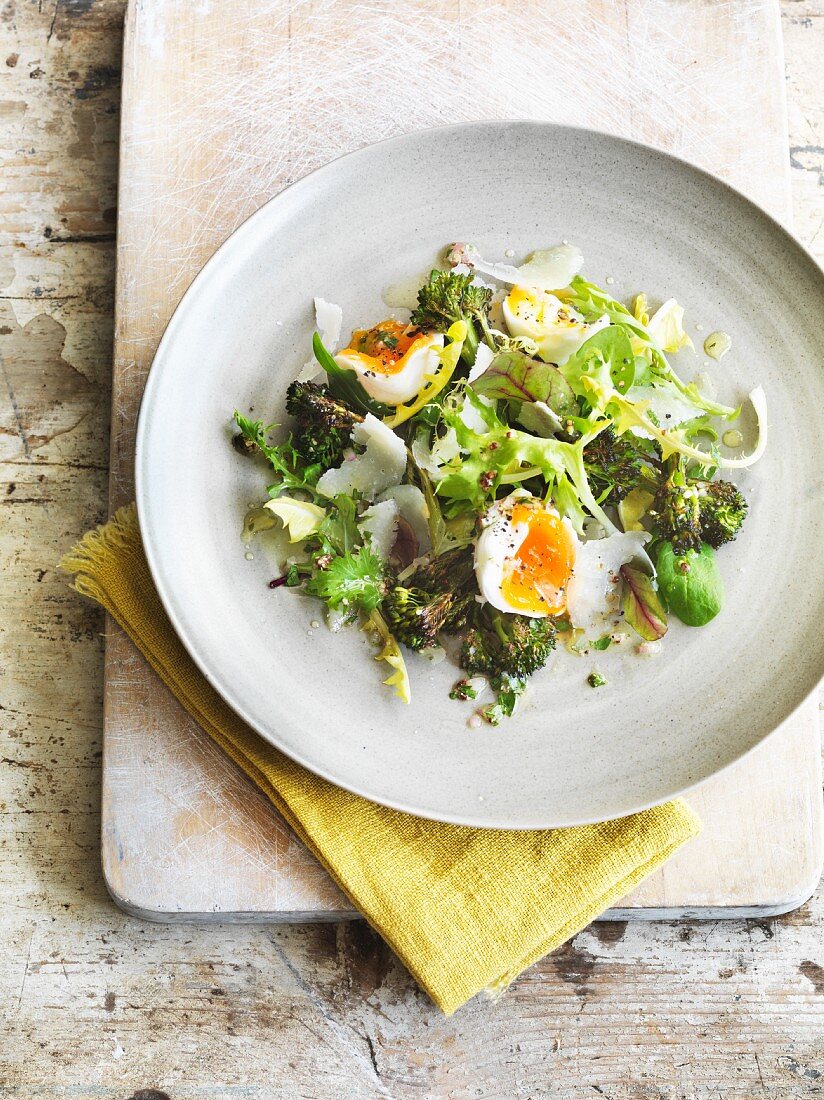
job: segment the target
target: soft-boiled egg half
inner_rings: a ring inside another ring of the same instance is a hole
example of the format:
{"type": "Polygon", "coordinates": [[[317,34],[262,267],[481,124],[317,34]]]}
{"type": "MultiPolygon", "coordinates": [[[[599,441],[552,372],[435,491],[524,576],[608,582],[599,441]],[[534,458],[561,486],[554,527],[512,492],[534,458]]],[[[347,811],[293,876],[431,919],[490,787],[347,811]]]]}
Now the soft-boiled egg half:
{"type": "Polygon", "coordinates": [[[604,538],[580,541],[567,518],[562,518],[552,505],[520,490],[494,503],[486,513],[483,529],[475,548],[475,570],[482,598],[498,610],[537,618],[567,613],[573,627],[587,630],[597,626],[599,621],[617,611],[621,566],[642,554],[644,543],[650,538],[646,532],[616,532],[604,538]]]}
{"type": "Polygon", "coordinates": [[[502,304],[503,315],[508,329],[512,336],[529,338],[537,344],[539,357],[546,362],[562,364],[581,347],[583,343],[598,331],[609,325],[609,317],[605,315],[595,322],[588,323],[571,307],[549,292],[515,285],[502,304]]]}
{"type": "Polygon", "coordinates": [[[571,524],[548,504],[527,494],[517,492],[497,502],[486,512],[485,525],[477,541],[475,552],[475,569],[481,596],[498,610],[537,618],[562,613],[566,608],[568,587],[572,578],[578,541],[571,524]]]}
{"type": "Polygon", "coordinates": [[[444,336],[439,334],[425,334],[416,328],[404,325],[394,320],[387,320],[367,330],[359,330],[353,333],[350,345],[335,356],[336,362],[345,369],[353,370],[368,394],[376,400],[389,405],[403,404],[416,396],[425,384],[426,377],[435,373],[439,365],[439,354],[444,345],[444,336]]]}

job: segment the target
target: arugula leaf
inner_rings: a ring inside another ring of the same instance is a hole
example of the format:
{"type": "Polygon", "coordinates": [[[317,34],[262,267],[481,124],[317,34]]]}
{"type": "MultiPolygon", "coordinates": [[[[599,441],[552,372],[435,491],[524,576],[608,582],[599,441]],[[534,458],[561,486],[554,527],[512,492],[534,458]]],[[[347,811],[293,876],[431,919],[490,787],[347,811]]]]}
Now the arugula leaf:
{"type": "Polygon", "coordinates": [[[379,417],[385,416],[390,409],[372,399],[361,384],[353,370],[342,368],[324,346],[320,335],[316,332],[313,336],[313,352],[318,362],[327,374],[329,379],[328,385],[331,393],[357,410],[364,412],[370,412],[379,417]]]}
{"type": "Polygon", "coordinates": [[[334,558],[323,569],[319,569],[306,583],[306,592],[324,600],[332,610],[346,609],[353,612],[360,611],[368,614],[376,609],[385,595],[386,581],[381,560],[370,548],[365,546],[334,558]]]}
{"type": "Polygon", "coordinates": [[[651,577],[638,568],[624,564],[620,570],[620,574],[625,583],[622,604],[622,611],[625,619],[644,640],[651,641],[659,639],[667,632],[667,616],[651,577]]]}
{"type": "Polygon", "coordinates": [[[552,364],[540,362],[517,350],[502,351],[495,356],[486,371],[472,382],[474,393],[490,398],[531,402],[539,401],[544,403],[560,418],[577,411],[575,396],[569,384],[557,367],[552,364]]]}

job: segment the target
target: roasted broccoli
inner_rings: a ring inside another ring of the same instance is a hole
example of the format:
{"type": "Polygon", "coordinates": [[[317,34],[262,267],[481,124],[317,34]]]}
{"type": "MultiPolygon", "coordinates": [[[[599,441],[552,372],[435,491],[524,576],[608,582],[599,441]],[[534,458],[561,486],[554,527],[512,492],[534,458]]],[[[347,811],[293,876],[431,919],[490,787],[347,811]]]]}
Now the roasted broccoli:
{"type": "Polygon", "coordinates": [[[469,674],[485,676],[496,693],[496,702],[482,709],[481,714],[490,724],[497,725],[502,717],[511,716],[520,696],[524,692],[528,678],[545,664],[555,646],[556,627],[553,618],[532,618],[525,616],[504,614],[489,608],[476,612],[475,621],[467,633],[461,651],[460,664],[469,674]]]}
{"type": "Polygon", "coordinates": [[[683,457],[673,456],[667,463],[668,476],[656,495],[650,511],[656,535],[671,542],[676,555],[681,557],[691,550],[699,550],[703,541],[715,549],[735,538],[747,513],[747,501],[732,483],[723,480],[713,481],[688,477],[683,457]]]}
{"type": "Polygon", "coordinates": [[[472,546],[453,548],[418,566],[409,580],[409,584],[435,593],[444,592],[462,592],[474,584],[474,559],[472,546]]]}
{"type": "Polygon", "coordinates": [[[673,456],[667,463],[667,477],[656,494],[648,515],[652,518],[654,532],[659,538],[670,541],[677,556],[682,556],[692,550],[700,550],[702,538],[698,489],[694,481],[690,480],[685,471],[683,459],[679,456],[673,456]]]}
{"type": "Polygon", "coordinates": [[[470,367],[474,362],[480,337],[484,337],[494,350],[495,343],[488,324],[488,313],[492,296],[490,288],[474,285],[472,274],[460,274],[435,269],[431,272],[428,281],[419,291],[417,308],[411,314],[411,323],[423,330],[445,332],[456,321],[463,320],[467,326],[467,334],[460,358],[470,367]]]}
{"type": "Polygon", "coordinates": [[[584,448],[583,455],[587,476],[597,496],[607,494],[609,503],[616,504],[623,499],[630,491],[638,486],[642,476],[642,462],[640,453],[627,436],[616,436],[612,428],[608,428],[603,431],[584,448]]]}
{"type": "Polygon", "coordinates": [[[465,619],[468,605],[475,597],[447,592],[436,593],[416,587],[399,586],[392,588],[384,602],[384,611],[396,639],[412,650],[419,650],[437,646],[440,633],[454,633],[465,619]]]}
{"type": "Polygon", "coordinates": [[[295,381],[289,386],[286,396],[286,410],[296,421],[292,442],[297,453],[308,463],[316,463],[325,470],[337,465],[342,461],[344,449],[349,444],[352,427],[364,418],[332,395],[326,387],[310,382],[295,381]]]}
{"type": "Polygon", "coordinates": [[[726,480],[696,482],[699,498],[699,515],[702,540],[716,549],[735,538],[742,525],[746,515],[748,506],[747,502],[736,486],[726,480]]]}
{"type": "Polygon", "coordinates": [[[396,585],[389,593],[384,603],[384,610],[395,637],[409,648],[419,650],[437,645],[439,633],[453,634],[464,628],[474,607],[476,593],[471,551],[466,548],[448,552],[444,555],[418,567],[402,585],[396,585]]]}
{"type": "Polygon", "coordinates": [[[461,667],[471,674],[483,674],[493,681],[505,677],[526,680],[545,664],[555,646],[556,629],[553,618],[533,618],[526,616],[502,613],[487,608],[476,616],[476,621],[467,633],[461,654],[461,667]]]}

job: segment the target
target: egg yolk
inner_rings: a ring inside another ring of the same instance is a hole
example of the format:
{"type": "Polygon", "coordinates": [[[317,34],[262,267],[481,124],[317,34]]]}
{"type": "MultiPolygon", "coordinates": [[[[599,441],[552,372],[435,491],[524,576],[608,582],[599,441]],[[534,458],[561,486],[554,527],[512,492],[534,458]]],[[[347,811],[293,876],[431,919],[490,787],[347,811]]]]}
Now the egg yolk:
{"type": "Polygon", "coordinates": [[[404,368],[408,354],[422,337],[420,330],[403,325],[396,321],[389,319],[367,330],[358,330],[353,333],[347,353],[361,360],[365,370],[387,375],[398,373],[404,368]]]}
{"type": "Polygon", "coordinates": [[[519,611],[559,613],[565,609],[566,591],[573,570],[575,551],[572,536],[563,521],[556,514],[525,504],[516,504],[512,511],[512,524],[528,523],[528,534],[512,558],[508,559],[509,567],[503,578],[501,591],[508,604],[519,611]]]}
{"type": "Polygon", "coordinates": [[[533,322],[541,320],[543,311],[540,307],[535,297],[528,289],[516,286],[510,292],[508,298],[508,304],[513,313],[524,321],[533,322]]]}

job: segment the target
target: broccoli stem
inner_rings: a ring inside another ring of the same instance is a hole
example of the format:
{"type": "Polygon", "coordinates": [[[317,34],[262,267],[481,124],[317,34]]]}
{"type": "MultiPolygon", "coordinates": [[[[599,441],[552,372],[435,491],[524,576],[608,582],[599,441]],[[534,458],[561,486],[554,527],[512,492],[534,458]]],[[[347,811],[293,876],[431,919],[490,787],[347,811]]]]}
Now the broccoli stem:
{"type": "Polygon", "coordinates": [[[507,645],[510,640],[505,630],[500,617],[496,615],[493,620],[493,627],[499,639],[503,645],[507,645]]]}
{"type": "Polygon", "coordinates": [[[476,318],[481,327],[484,340],[494,353],[497,349],[497,345],[489,325],[487,317],[485,313],[479,313],[476,318]]]}
{"type": "Polygon", "coordinates": [[[467,330],[467,334],[464,341],[460,357],[468,367],[473,366],[475,362],[479,340],[477,332],[471,316],[466,316],[465,319],[467,330]]]}

